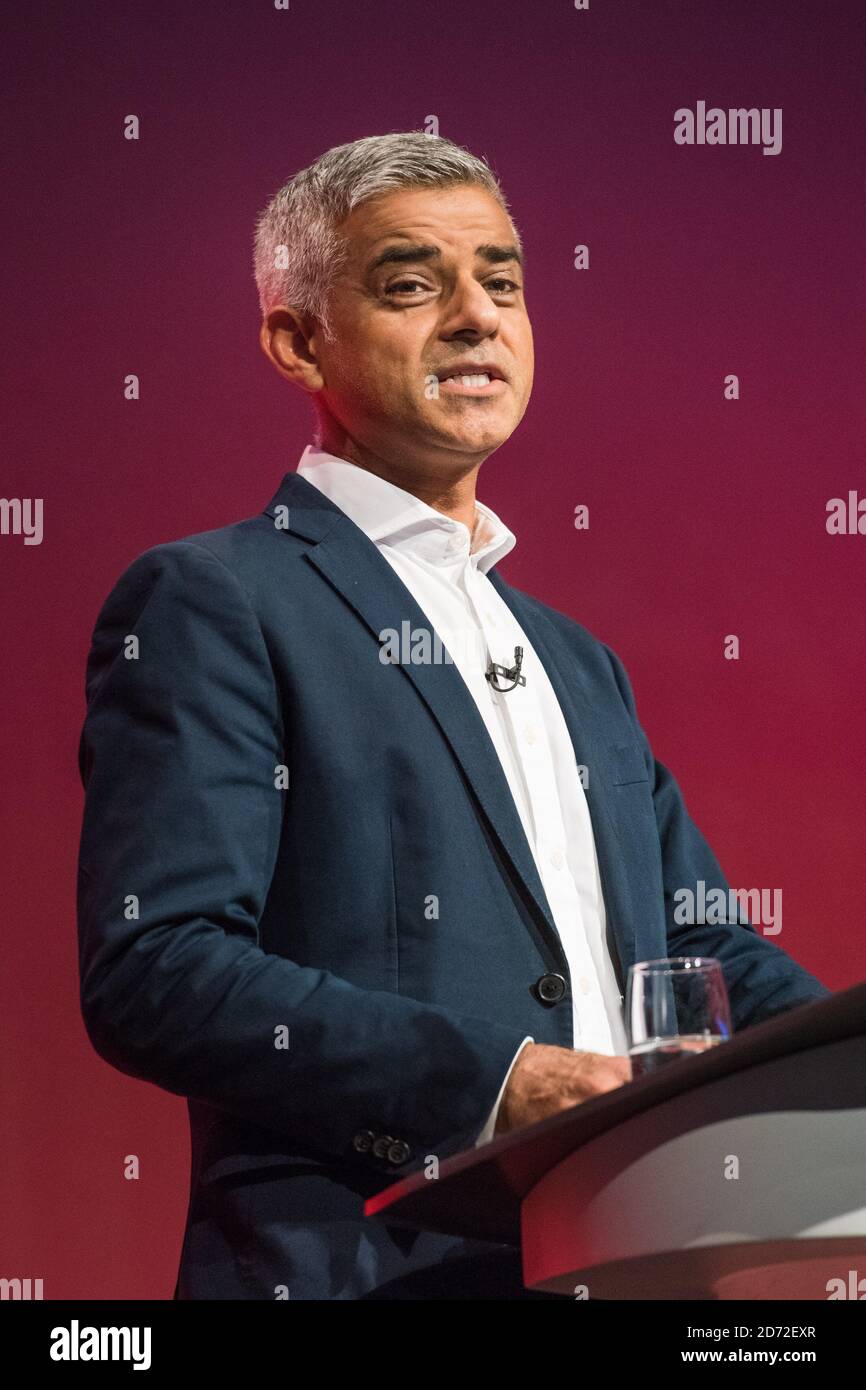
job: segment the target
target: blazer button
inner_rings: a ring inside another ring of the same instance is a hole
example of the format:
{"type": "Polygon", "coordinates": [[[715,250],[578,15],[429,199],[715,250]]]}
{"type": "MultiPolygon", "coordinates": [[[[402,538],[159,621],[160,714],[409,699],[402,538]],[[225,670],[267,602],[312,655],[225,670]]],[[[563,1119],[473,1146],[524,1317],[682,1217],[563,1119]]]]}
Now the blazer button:
{"type": "Polygon", "coordinates": [[[558,1002],[566,995],[567,983],[564,977],[556,973],[551,973],[541,976],[535,986],[538,997],[544,1004],[554,1004],[558,1002]]]}
{"type": "Polygon", "coordinates": [[[376,1137],[372,1147],[373,1153],[375,1157],[383,1159],[387,1156],[390,1146],[395,1143],[394,1138],[388,1134],[376,1137]]]}
{"type": "Polygon", "coordinates": [[[387,1154],[388,1160],[391,1164],[396,1166],[405,1162],[409,1157],[411,1152],[408,1144],[401,1140],[396,1140],[390,1146],[387,1154]]]}
{"type": "Polygon", "coordinates": [[[369,1152],[373,1146],[376,1137],[372,1131],[368,1130],[361,1130],[354,1135],[353,1141],[353,1145],[356,1150],[361,1153],[369,1152]]]}

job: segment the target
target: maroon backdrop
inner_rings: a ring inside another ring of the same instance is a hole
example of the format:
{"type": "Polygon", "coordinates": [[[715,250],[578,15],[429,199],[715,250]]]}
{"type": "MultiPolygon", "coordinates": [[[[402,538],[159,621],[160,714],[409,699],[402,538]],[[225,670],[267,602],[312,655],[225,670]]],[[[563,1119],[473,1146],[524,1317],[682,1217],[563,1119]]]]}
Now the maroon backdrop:
{"type": "Polygon", "coordinates": [[[827,534],[826,502],[866,486],[863,463],[864,25],[861,3],[815,6],[748,0],[531,5],[293,0],[285,12],[268,3],[112,3],[75,8],[47,2],[22,13],[5,116],[4,251],[13,282],[6,303],[8,410],[2,495],[44,499],[43,543],[2,534],[4,718],[2,1097],[2,1276],[43,1277],[45,1298],[171,1297],[186,1201],[188,1150],[184,1101],[115,1073],[91,1051],[78,1011],[74,889],[81,795],[76,764],[87,645],[98,608],[123,567],[149,545],[259,512],[309,439],[307,405],[260,356],[250,247],[254,217],[276,188],[330,145],[438,119],[440,132],[487,156],[501,176],[528,250],[527,294],[538,347],[535,395],[518,434],[482,468],[480,494],[518,534],[504,576],[583,622],[624,658],[655,753],[672,768],[732,884],[783,890],[782,945],[835,989],[864,976],[864,620],[866,536],[827,534]],[[673,112],[697,106],[783,108],[783,148],[676,145],[673,112]],[[141,400],[123,400],[126,374],[141,377],[141,400]],[[140,1156],[140,1180],[123,1178],[125,1155],[140,1156]],[[575,245],[590,246],[590,269],[573,268],[575,245]],[[724,660],[723,639],[738,634],[740,660],[724,660]],[[123,119],[140,117],[140,140],[123,139],[123,119]],[[723,398],[727,374],[740,377],[740,400],[723,398]],[[590,529],[574,529],[574,508],[589,505],[590,529]]]}

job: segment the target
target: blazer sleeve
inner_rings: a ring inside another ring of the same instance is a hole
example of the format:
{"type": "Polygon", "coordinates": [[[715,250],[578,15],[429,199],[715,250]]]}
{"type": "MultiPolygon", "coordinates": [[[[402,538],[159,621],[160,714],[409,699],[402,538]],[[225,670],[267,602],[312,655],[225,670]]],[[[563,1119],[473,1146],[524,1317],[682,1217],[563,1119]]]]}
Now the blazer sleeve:
{"type": "Polygon", "coordinates": [[[741,1029],[807,1002],[828,996],[832,992],[776,944],[758,933],[740,908],[737,921],[684,923],[677,921],[674,894],[687,887],[695,893],[697,881],[704,880],[707,893],[718,887],[728,894],[729,886],[711,847],[689,815],[680,788],[668,768],[655,758],[638,720],[632,688],[621,661],[609,647],[605,647],[619,689],[644,752],[652,789],[662,865],[669,955],[711,955],[721,961],[730,999],[734,1029],[741,1029]]]}
{"type": "Polygon", "coordinates": [[[495,1129],[502,1100],[515,1065],[525,1045],[534,1042],[534,1037],[527,1036],[518,1050],[502,1082],[498,1096],[491,1112],[480,1134],[475,1141],[475,1147],[479,1147],[491,1141],[495,1136],[495,1129]]]}
{"type": "Polygon", "coordinates": [[[277,770],[283,763],[283,713],[263,633],[244,587],[222,561],[199,543],[182,541],[155,547],[137,559],[115,585],[96,622],[86,676],[87,709],[78,756],[86,794],[77,874],[81,1010],[88,1036],[99,1055],[122,1072],[294,1138],[310,1149],[370,1164],[353,1145],[357,1133],[387,1134],[409,1146],[410,1155],[447,1154],[473,1145],[526,1032],[383,991],[372,991],[261,949],[258,927],[277,858],[284,792],[277,788],[277,770]]]}

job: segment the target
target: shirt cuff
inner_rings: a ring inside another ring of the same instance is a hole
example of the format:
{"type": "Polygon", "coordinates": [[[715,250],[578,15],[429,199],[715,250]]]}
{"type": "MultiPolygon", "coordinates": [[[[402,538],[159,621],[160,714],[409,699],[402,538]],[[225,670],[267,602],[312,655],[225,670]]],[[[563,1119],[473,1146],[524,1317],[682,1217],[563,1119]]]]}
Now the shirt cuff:
{"type": "Polygon", "coordinates": [[[527,1036],[518,1049],[507,1072],[492,1110],[485,1125],[475,1143],[476,1148],[493,1139],[496,1121],[500,1104],[512,1070],[517,1060],[527,1043],[534,1042],[534,1038],[527,1036]]]}

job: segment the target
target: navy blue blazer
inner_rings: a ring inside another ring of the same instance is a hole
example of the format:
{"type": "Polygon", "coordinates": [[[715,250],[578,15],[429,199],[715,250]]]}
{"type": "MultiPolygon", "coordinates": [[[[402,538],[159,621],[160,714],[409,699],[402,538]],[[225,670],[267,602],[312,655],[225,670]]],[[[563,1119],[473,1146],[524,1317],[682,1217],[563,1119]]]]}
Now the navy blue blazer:
{"type": "MultiPolygon", "coordinates": [[[[544,975],[570,976],[567,963],[501,764],[455,664],[382,664],[378,637],[385,629],[430,628],[426,617],[378,549],[339,508],[299,475],[288,473],[266,512],[236,524],[152,548],[135,560],[117,582],[98,616],[88,664],[80,765],[86,790],[78,884],[81,1008],[96,1051],[114,1067],[188,1099],[193,1148],[189,1205],[176,1298],[349,1299],[380,1296],[408,1275],[498,1249],[485,1243],[417,1233],[363,1218],[364,1199],[435,1155],[441,1159],[475,1143],[521,1039],[572,1046],[572,995],[538,990],[544,975]],[[438,897],[438,918],[429,920],[429,895],[438,897]]],[[[719,863],[688,813],[675,779],[650,751],[623,666],[613,651],[576,622],[506,583],[493,569],[491,578],[544,663],[565,715],[578,763],[585,765],[612,952],[621,986],[631,962],[676,953],[721,958],[737,1029],[828,993],[820,982],[749,925],[676,925],[672,893],[699,881],[728,890],[719,863]]]]}

